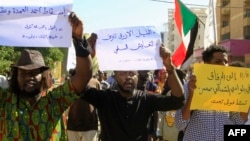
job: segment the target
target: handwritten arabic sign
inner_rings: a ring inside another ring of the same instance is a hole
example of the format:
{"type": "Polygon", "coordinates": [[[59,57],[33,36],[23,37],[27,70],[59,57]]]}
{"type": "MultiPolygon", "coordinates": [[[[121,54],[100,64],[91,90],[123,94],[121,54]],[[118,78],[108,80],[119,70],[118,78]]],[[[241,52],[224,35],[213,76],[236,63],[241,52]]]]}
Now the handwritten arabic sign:
{"type": "Polygon", "coordinates": [[[69,47],[71,44],[71,29],[70,25],[68,21],[68,14],[72,8],[72,0],[32,0],[34,1],[26,0],[19,1],[15,0],[0,0],[0,32],[1,30],[0,39],[0,45],[11,46],[39,47],[69,47]]]}
{"type": "Polygon", "coordinates": [[[151,26],[145,26],[141,27],[132,27],[124,28],[108,29],[97,31],[98,38],[96,48],[96,52],[99,64],[100,70],[151,70],[158,69],[162,68],[162,61],[160,57],[159,57],[160,35],[156,30],[156,28],[151,26]]]}
{"type": "Polygon", "coordinates": [[[194,72],[197,78],[196,84],[197,88],[195,89],[191,105],[191,109],[215,110],[230,111],[247,112],[250,104],[250,69],[248,68],[232,67],[228,67],[216,65],[196,64],[194,66],[194,72]]]}

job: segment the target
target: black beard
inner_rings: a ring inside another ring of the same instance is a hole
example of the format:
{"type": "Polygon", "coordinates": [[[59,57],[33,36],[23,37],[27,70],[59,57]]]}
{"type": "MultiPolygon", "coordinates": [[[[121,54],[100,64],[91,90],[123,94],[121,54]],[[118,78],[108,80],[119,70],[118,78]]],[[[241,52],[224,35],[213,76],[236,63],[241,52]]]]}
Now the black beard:
{"type": "Polygon", "coordinates": [[[38,95],[41,91],[38,89],[37,89],[31,92],[21,91],[20,92],[20,96],[25,97],[27,97],[31,98],[38,95]]]}
{"type": "Polygon", "coordinates": [[[123,92],[129,94],[133,93],[134,89],[126,90],[124,90],[122,86],[117,83],[118,89],[123,92]]]}

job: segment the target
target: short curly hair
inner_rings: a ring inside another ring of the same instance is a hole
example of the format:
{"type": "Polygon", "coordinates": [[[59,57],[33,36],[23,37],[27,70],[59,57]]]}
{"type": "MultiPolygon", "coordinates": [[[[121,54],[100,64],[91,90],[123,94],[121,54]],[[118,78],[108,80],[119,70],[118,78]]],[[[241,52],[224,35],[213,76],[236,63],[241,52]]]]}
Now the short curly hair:
{"type": "Polygon", "coordinates": [[[213,54],[216,52],[228,53],[228,51],[224,46],[220,45],[212,45],[210,46],[203,51],[202,56],[202,60],[205,62],[210,62],[213,57],[213,54]]]}

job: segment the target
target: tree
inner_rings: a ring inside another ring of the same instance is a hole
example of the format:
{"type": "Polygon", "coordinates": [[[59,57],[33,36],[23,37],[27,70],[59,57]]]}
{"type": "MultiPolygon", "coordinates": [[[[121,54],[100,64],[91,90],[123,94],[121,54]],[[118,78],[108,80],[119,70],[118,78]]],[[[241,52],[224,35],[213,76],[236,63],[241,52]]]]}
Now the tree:
{"type": "MultiPolygon", "coordinates": [[[[27,48],[23,47],[10,47],[0,46],[0,74],[5,74],[10,71],[10,66],[13,64],[15,64],[20,55],[22,50],[27,48]]],[[[53,48],[37,47],[35,48],[30,48],[28,49],[33,49],[38,50],[41,52],[44,57],[45,62],[52,70],[54,67],[54,62],[61,61],[63,61],[64,55],[61,49],[57,48],[53,48]]]]}
{"type": "Polygon", "coordinates": [[[15,52],[14,47],[10,47],[0,46],[0,63],[1,61],[0,66],[0,74],[7,75],[7,74],[10,70],[10,66],[13,64],[15,64],[15,59],[16,61],[19,56],[20,56],[20,52],[15,52]]]}
{"type": "Polygon", "coordinates": [[[45,61],[45,63],[52,69],[54,68],[55,62],[62,61],[63,61],[64,55],[62,51],[58,48],[36,48],[43,54],[45,61]]]}

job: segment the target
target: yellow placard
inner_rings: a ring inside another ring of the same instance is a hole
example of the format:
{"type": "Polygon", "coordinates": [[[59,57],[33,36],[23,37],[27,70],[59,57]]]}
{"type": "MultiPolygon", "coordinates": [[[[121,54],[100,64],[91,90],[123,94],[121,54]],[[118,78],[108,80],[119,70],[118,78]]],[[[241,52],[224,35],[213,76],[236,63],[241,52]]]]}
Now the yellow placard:
{"type": "Polygon", "coordinates": [[[194,64],[194,73],[197,79],[196,86],[193,97],[191,105],[191,109],[212,110],[232,111],[243,112],[247,112],[250,105],[250,68],[235,67],[223,66],[218,65],[202,64],[194,64]]]}

